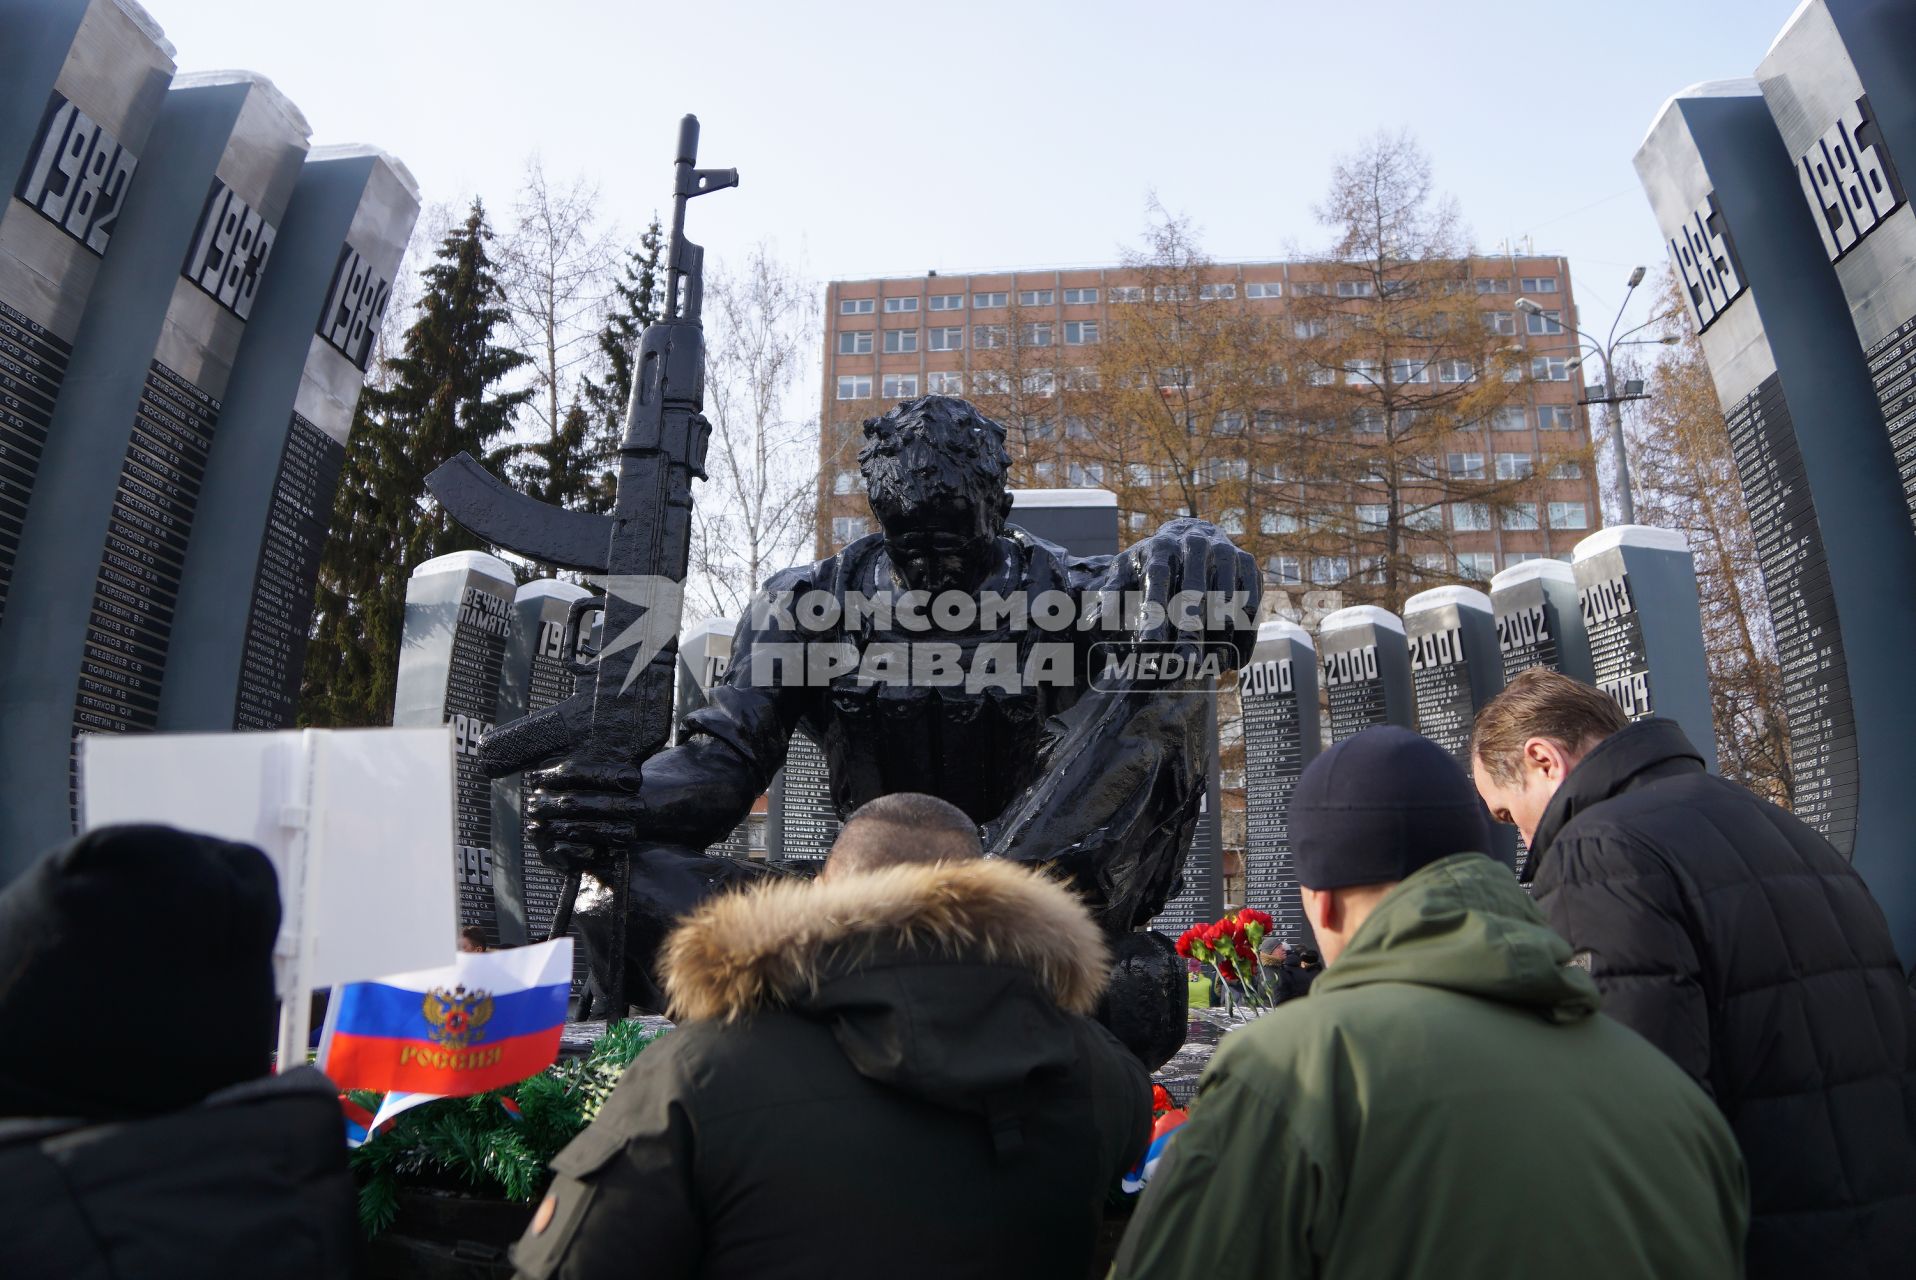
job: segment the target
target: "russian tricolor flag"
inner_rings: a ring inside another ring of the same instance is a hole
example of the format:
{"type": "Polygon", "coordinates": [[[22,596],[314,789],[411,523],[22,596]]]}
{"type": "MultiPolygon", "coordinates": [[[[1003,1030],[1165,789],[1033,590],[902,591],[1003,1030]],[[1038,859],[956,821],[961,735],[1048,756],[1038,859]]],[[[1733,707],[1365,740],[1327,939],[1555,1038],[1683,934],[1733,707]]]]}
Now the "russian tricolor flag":
{"type": "Polygon", "coordinates": [[[452,966],[345,985],[332,994],[317,1064],[341,1088],[456,1096],[476,1094],[509,1085],[539,1072],[555,1061],[566,1014],[572,963],[569,937],[534,946],[479,953],[460,953],[452,966]]]}

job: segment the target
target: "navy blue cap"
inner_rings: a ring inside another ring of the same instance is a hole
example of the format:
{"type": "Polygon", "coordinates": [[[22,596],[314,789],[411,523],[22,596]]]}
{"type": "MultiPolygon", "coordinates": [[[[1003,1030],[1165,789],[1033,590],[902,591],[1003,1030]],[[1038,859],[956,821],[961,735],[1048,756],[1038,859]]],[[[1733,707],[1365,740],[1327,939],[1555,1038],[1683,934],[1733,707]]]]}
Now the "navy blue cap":
{"type": "Polygon", "coordinates": [[[1434,861],[1461,852],[1487,852],[1490,842],[1488,813],[1462,767],[1437,744],[1405,728],[1388,725],[1370,728],[1330,748],[1305,768],[1294,790],[1289,813],[1289,831],[1298,883],[1319,890],[1399,881],[1434,861]]]}

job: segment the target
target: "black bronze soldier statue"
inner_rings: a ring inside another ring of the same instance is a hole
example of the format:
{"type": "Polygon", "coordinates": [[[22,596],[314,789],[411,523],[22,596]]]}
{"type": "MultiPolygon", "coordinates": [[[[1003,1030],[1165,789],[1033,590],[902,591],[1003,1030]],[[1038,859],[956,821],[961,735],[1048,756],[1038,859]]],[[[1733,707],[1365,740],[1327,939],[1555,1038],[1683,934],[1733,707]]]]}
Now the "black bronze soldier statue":
{"type": "MultiPolygon", "coordinates": [[[[1205,784],[1207,686],[1151,680],[1145,669],[1112,661],[1139,652],[1209,659],[1213,670],[1235,666],[1238,645],[1248,650],[1259,585],[1254,561],[1208,522],[1181,518],[1116,557],[1077,557],[1008,523],[1006,431],[961,399],[929,395],[866,422],[860,466],[881,531],[856,540],[832,557],[773,576],[739,626],[726,679],[682,726],[680,744],[632,766],[573,761],[532,777],[533,840],[552,865],[601,875],[630,853],[625,988],[634,1004],[659,1006],[650,963],[669,924],[707,892],[758,868],[703,852],[733,830],[783,762],[790,737],[801,724],[826,747],[834,803],[842,817],[875,796],[904,790],[930,792],[960,807],[982,826],[989,854],[1047,865],[1072,880],[1113,939],[1135,987],[1175,978],[1174,1007],[1184,987],[1161,939],[1135,933],[1174,892],[1205,784]]],[[[587,890],[578,915],[597,969],[610,961],[612,894],[587,890]]]]}

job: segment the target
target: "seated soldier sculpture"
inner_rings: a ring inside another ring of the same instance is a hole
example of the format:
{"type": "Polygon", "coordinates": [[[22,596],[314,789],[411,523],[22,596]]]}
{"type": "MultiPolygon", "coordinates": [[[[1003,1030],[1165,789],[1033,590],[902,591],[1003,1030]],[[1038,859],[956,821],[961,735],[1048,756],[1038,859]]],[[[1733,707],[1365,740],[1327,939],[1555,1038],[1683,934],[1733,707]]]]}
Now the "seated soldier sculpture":
{"type": "Polygon", "coordinates": [[[704,895],[757,869],[704,851],[730,834],[771,780],[800,726],[825,748],[833,802],[841,817],[885,793],[924,791],[956,805],[980,825],[988,855],[1043,865],[1075,886],[1115,945],[1119,968],[1110,998],[1113,1028],[1146,1058],[1173,1052],[1182,1037],[1183,969],[1160,936],[1138,932],[1178,888],[1209,767],[1204,720],[1214,681],[1249,646],[1260,589],[1255,562],[1208,522],[1183,517],[1116,556],[1076,556],[1009,523],[1007,432],[960,398],[927,395],[865,422],[859,464],[880,530],[811,565],[773,575],[740,622],[727,675],[683,725],[679,744],[632,767],[565,765],[530,778],[534,842],[550,864],[589,875],[577,914],[597,969],[607,965],[612,896],[590,880],[631,853],[625,988],[640,1007],[662,1007],[652,964],[665,930],[704,895]],[[1156,1010],[1154,1029],[1125,1031],[1124,1002],[1156,1010]]]}

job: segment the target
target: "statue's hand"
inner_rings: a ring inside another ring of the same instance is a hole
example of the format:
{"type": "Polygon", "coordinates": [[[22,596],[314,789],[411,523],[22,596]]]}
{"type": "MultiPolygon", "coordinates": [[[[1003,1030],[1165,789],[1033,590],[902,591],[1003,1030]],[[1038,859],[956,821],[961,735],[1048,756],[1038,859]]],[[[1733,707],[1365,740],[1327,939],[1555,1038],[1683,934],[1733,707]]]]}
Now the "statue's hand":
{"type": "Polygon", "coordinates": [[[536,849],[547,864],[563,872],[595,871],[607,865],[616,854],[630,850],[639,839],[639,826],[646,808],[639,794],[642,772],[633,766],[570,762],[558,767],[526,775],[528,829],[536,849]]]}
{"type": "Polygon", "coordinates": [[[1261,583],[1255,559],[1235,546],[1214,524],[1191,518],[1178,518],[1121,555],[1123,588],[1140,590],[1145,607],[1139,619],[1138,640],[1148,642],[1191,642],[1213,647],[1242,644],[1247,650],[1255,628],[1255,617],[1261,583]]]}

